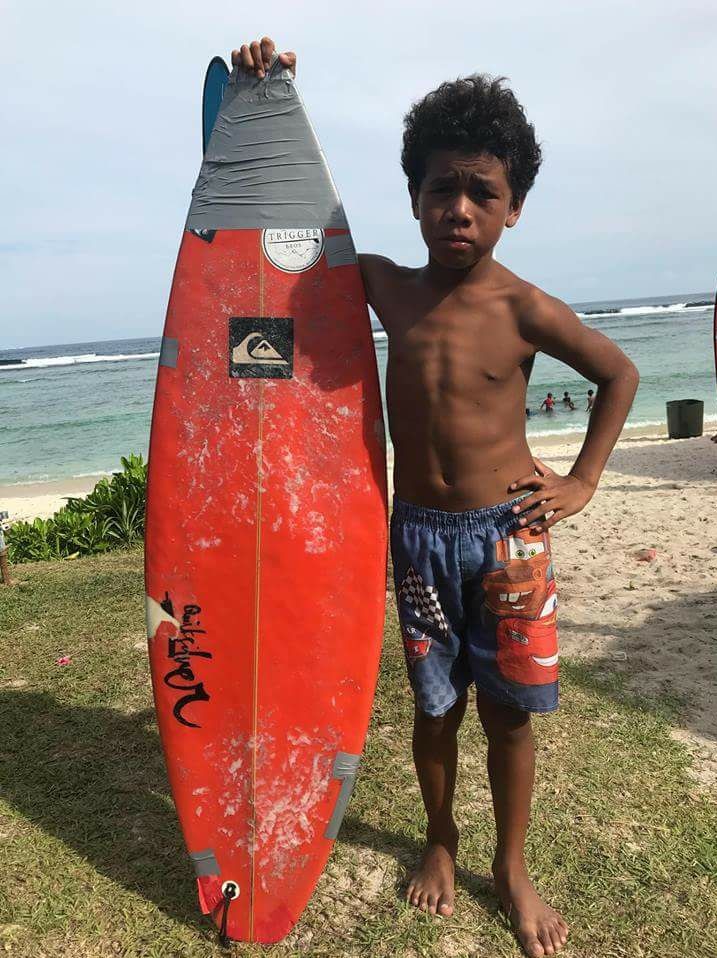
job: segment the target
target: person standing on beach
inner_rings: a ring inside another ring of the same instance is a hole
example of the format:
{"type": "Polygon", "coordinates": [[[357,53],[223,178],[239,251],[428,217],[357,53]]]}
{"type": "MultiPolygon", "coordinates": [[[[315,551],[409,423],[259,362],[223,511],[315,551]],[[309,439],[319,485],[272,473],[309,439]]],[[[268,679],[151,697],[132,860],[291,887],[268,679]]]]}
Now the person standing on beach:
{"type": "MultiPolygon", "coordinates": [[[[475,75],[442,85],[412,107],[406,117],[401,162],[407,176],[411,213],[418,222],[428,253],[426,266],[408,269],[376,253],[358,256],[367,298],[388,333],[387,406],[395,458],[391,545],[399,616],[408,673],[415,697],[413,755],[428,821],[426,848],[406,890],[411,905],[444,918],[454,913],[454,871],[459,837],[453,814],[457,759],[457,732],[466,709],[468,686],[476,685],[478,714],[488,740],[488,770],[498,837],[492,867],[497,895],[523,949],[532,958],[558,953],[567,941],[567,923],[541,896],[530,879],[524,855],[536,761],[530,714],[550,712],[558,706],[556,603],[549,528],[588,505],[627,415],[639,380],[635,367],[610,339],[583,325],[571,308],[497,263],[492,254],[504,229],[516,226],[541,162],[541,149],[519,103],[502,78],[475,75]],[[525,435],[526,390],[535,357],[540,350],[560,360],[599,386],[583,447],[568,475],[560,475],[532,456],[525,435]]],[[[233,63],[263,79],[276,49],[266,36],[232,53],[233,63]]],[[[296,54],[282,53],[281,64],[295,70],[296,54]]]]}
{"type": "Polygon", "coordinates": [[[593,408],[594,404],[594,392],[592,389],[588,389],[587,394],[587,400],[586,411],[591,412],[593,408]]]}

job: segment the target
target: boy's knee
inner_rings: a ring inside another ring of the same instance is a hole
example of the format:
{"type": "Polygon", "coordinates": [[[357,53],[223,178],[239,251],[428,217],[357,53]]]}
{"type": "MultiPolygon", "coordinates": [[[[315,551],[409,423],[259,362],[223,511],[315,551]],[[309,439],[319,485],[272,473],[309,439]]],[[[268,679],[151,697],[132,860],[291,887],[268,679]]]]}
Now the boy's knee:
{"type": "Polygon", "coordinates": [[[479,695],[477,704],[479,717],[487,738],[491,742],[501,741],[508,744],[519,742],[532,735],[532,730],[529,712],[501,704],[484,695],[479,695]]]}
{"type": "Polygon", "coordinates": [[[438,738],[446,734],[455,733],[460,725],[465,712],[467,700],[467,693],[463,694],[444,714],[437,716],[429,715],[416,706],[415,710],[414,729],[421,737],[438,738]]]}

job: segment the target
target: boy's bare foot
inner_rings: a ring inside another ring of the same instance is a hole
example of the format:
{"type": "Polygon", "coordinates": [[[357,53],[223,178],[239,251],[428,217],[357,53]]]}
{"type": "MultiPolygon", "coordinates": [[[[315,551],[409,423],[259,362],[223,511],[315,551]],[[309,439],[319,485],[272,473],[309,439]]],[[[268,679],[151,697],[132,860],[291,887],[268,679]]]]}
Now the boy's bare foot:
{"type": "Polygon", "coordinates": [[[406,895],[407,900],[416,907],[431,914],[446,917],[453,915],[455,861],[458,844],[458,832],[457,828],[445,835],[429,834],[427,844],[418,867],[411,877],[406,895]]]}
{"type": "Polygon", "coordinates": [[[502,908],[526,954],[532,958],[540,958],[558,953],[567,941],[568,927],[561,915],[546,904],[538,894],[524,868],[519,870],[508,870],[494,862],[493,869],[496,890],[500,899],[502,908]]]}

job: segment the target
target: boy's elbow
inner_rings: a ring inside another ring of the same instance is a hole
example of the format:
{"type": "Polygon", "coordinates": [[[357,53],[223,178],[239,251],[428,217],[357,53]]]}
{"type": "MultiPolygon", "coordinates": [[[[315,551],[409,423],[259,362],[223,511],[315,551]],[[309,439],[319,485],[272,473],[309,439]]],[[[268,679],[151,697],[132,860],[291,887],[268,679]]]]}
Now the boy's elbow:
{"type": "Polygon", "coordinates": [[[640,378],[639,371],[633,362],[628,358],[625,372],[625,376],[634,387],[636,389],[639,384],[640,378]]]}
{"type": "Polygon", "coordinates": [[[639,384],[640,378],[639,371],[633,362],[626,358],[624,366],[619,372],[617,377],[631,392],[633,396],[636,392],[639,384]]]}
{"type": "Polygon", "coordinates": [[[603,380],[596,380],[597,388],[606,387],[612,384],[619,383],[630,388],[635,392],[638,386],[640,378],[638,369],[630,359],[625,356],[622,362],[614,366],[611,374],[606,375],[603,380]]]}

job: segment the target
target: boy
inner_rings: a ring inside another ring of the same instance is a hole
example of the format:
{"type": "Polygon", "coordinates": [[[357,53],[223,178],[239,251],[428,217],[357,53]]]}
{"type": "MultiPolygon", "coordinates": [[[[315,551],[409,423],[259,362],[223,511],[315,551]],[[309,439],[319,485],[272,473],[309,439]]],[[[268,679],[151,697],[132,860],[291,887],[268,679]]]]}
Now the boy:
{"type": "Polygon", "coordinates": [[[553,395],[551,392],[548,392],[545,400],[541,404],[540,409],[545,408],[546,413],[552,413],[554,410],[555,403],[553,395]]]}
{"type": "MultiPolygon", "coordinates": [[[[492,866],[497,894],[526,953],[534,958],[559,952],[567,939],[567,925],[532,886],[523,857],[535,766],[530,714],[557,708],[557,643],[555,597],[548,528],[587,505],[628,413],[638,380],[636,368],[611,341],[581,324],[573,310],[495,262],[492,254],[504,228],[515,226],[540,164],[540,148],[518,102],[500,80],[475,76],[444,84],[412,108],[406,117],[402,157],[412,208],[428,250],[428,263],[421,269],[405,268],[380,255],[359,256],[367,297],[388,333],[387,405],[395,459],[391,543],[400,620],[409,675],[416,701],[412,750],[428,819],[427,846],[406,894],[412,904],[435,915],[452,915],[458,834],[452,811],[457,759],[456,733],[465,712],[469,684],[476,684],[478,713],[488,740],[488,767],[497,831],[497,845],[492,866]],[[583,447],[568,476],[558,475],[530,454],[525,435],[525,396],[534,357],[539,349],[567,363],[599,387],[583,447]]],[[[235,51],[232,60],[263,78],[275,49],[268,37],[235,51]]],[[[282,65],[295,69],[296,55],[283,53],[282,65]]]]}
{"type": "Polygon", "coordinates": [[[587,395],[587,400],[586,411],[591,412],[593,408],[595,400],[594,397],[594,390],[588,388],[587,395]]]}

